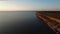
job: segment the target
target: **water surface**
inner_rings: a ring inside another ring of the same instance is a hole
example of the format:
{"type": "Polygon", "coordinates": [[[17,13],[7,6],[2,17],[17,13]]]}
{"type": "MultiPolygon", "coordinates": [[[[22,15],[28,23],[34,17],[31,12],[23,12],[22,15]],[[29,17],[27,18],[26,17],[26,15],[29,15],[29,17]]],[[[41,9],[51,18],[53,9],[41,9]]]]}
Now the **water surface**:
{"type": "Polygon", "coordinates": [[[36,13],[32,11],[30,12],[27,11],[23,12],[25,11],[21,12],[23,11],[18,12],[20,11],[12,12],[14,11],[9,12],[5,11],[6,12],[0,12],[0,34],[19,34],[23,33],[27,34],[31,33],[29,34],[35,34],[33,33],[38,34],[38,33],[43,34],[54,34],[54,32],[46,25],[48,24],[46,24],[42,21],[37,18],[35,14],[36,13]]]}

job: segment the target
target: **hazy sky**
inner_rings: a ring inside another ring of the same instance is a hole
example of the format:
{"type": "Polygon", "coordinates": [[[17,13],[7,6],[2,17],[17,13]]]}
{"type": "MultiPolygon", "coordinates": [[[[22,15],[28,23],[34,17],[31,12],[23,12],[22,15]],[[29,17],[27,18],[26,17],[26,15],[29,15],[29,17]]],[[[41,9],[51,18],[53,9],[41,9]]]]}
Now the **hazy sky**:
{"type": "Polygon", "coordinates": [[[60,10],[60,0],[0,0],[0,11],[8,11],[21,10],[60,10]]]}

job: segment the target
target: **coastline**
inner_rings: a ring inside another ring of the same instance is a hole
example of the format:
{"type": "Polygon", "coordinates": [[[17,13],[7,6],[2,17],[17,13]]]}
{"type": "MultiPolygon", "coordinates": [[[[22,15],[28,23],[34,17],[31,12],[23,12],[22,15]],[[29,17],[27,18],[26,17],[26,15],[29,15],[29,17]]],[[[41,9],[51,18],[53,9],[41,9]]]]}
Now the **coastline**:
{"type": "Polygon", "coordinates": [[[42,19],[47,25],[48,23],[48,25],[51,29],[57,33],[57,32],[60,33],[60,17],[59,19],[60,15],[59,17],[60,13],[60,12],[52,11],[53,12],[48,11],[50,12],[46,11],[38,11],[37,10],[36,15],[38,19],[42,19]],[[53,18],[54,18],[54,19],[53,20],[53,18]],[[59,26],[59,27],[58,28],[58,26],[59,26]]]}

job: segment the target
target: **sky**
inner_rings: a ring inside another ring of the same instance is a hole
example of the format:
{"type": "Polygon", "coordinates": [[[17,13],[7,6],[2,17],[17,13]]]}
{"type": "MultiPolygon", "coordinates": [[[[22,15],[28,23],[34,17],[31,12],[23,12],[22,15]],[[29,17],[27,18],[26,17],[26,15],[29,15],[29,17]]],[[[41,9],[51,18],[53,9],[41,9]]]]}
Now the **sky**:
{"type": "Polygon", "coordinates": [[[13,11],[18,10],[16,11],[25,10],[37,10],[41,11],[45,10],[48,11],[46,10],[51,11],[53,10],[54,12],[55,10],[60,11],[60,0],[0,0],[0,11],[13,11]]]}

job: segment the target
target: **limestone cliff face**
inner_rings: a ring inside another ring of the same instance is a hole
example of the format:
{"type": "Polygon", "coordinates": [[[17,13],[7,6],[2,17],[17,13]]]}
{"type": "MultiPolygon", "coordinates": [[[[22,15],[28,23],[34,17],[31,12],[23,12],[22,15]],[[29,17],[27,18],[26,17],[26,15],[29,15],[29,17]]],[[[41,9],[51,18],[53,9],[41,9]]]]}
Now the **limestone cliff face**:
{"type": "Polygon", "coordinates": [[[36,15],[38,19],[42,19],[47,25],[48,23],[48,26],[52,28],[56,33],[56,34],[60,34],[60,12],[58,11],[59,12],[55,11],[42,11],[38,12],[37,10],[36,15]]]}

